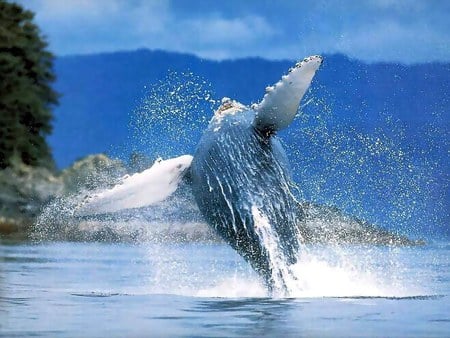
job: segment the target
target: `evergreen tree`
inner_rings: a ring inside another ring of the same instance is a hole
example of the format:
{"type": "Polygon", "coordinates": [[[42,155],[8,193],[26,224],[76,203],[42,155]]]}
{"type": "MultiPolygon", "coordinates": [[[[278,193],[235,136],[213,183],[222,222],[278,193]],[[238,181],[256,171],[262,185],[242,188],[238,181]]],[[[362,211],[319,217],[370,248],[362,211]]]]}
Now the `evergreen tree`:
{"type": "Polygon", "coordinates": [[[55,78],[52,68],[53,55],[46,50],[47,44],[39,29],[33,22],[34,15],[31,11],[25,10],[20,5],[0,0],[0,169],[22,163],[32,166],[40,166],[53,167],[53,161],[49,147],[44,138],[52,132],[51,122],[52,118],[51,106],[57,103],[58,95],[50,86],[55,78]]]}

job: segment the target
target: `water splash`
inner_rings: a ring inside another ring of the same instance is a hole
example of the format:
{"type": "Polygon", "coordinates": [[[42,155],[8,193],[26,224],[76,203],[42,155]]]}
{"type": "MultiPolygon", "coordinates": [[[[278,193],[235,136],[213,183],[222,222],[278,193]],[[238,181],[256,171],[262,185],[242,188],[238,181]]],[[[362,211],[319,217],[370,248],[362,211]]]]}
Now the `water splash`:
{"type": "MultiPolygon", "coordinates": [[[[414,158],[414,153],[402,143],[403,127],[388,114],[381,114],[385,125],[371,133],[366,133],[354,126],[350,127],[336,121],[332,107],[313,93],[306,101],[304,112],[289,129],[292,142],[288,143],[294,170],[302,183],[298,190],[303,199],[337,205],[355,214],[382,224],[387,222],[405,228],[418,216],[429,217],[430,213],[422,212],[430,199],[430,192],[423,188],[436,184],[431,173],[437,170],[438,162],[429,162],[414,158]],[[374,203],[373,199],[386,199],[391,207],[374,203]],[[382,222],[380,214],[388,219],[382,222]]],[[[277,289],[282,290],[282,283],[287,284],[287,293],[279,293],[283,297],[340,297],[363,296],[401,297],[427,293],[409,286],[408,271],[402,267],[396,253],[375,247],[362,248],[358,251],[348,247],[317,247],[301,246],[297,264],[286,267],[285,260],[276,249],[280,245],[265,217],[256,211],[252,213],[258,220],[258,234],[270,252],[277,289]],[[380,263],[388,261],[388,268],[380,263]]],[[[148,95],[134,114],[131,124],[137,149],[147,148],[151,157],[177,155],[194,146],[211,115],[211,107],[216,104],[208,83],[191,73],[172,73],[160,82],[150,87],[148,95]]],[[[231,268],[217,263],[210,271],[206,266],[195,272],[190,269],[184,255],[173,262],[171,254],[160,249],[151,253],[157,258],[154,268],[157,272],[149,281],[151,292],[172,293],[195,296],[216,297],[267,297],[267,293],[258,277],[241,261],[231,268]]],[[[73,209],[91,192],[81,191],[70,197],[54,200],[44,211],[38,221],[38,233],[42,239],[64,239],[77,230],[71,225],[73,209]],[[51,224],[62,224],[58,229],[51,224]]],[[[135,212],[126,216],[135,220],[134,226],[114,217],[82,223],[97,235],[76,238],[87,240],[102,238],[121,239],[115,235],[122,233],[140,242],[147,236],[142,232],[143,214],[135,212]]],[[[430,126],[429,133],[436,132],[440,126],[430,126]]],[[[163,216],[167,210],[165,205],[161,208],[163,216]]]]}
{"type": "MultiPolygon", "coordinates": [[[[118,176],[105,171],[88,181],[100,183],[87,186],[83,184],[73,184],[68,191],[52,200],[43,208],[34,225],[33,238],[37,240],[138,241],[179,241],[216,240],[199,216],[194,201],[183,192],[154,208],[144,208],[119,214],[108,214],[84,218],[76,217],[75,212],[88,200],[99,194],[104,194],[107,190],[122,181],[125,172],[118,176]]],[[[201,77],[191,72],[181,72],[169,71],[163,79],[146,87],[147,93],[131,116],[129,125],[132,135],[128,143],[121,149],[114,149],[113,153],[122,153],[121,157],[125,158],[131,152],[128,174],[148,169],[157,158],[169,158],[185,153],[192,153],[199,138],[212,115],[212,111],[217,104],[210,83],[201,77]]]]}
{"type": "Polygon", "coordinates": [[[449,218],[448,209],[448,197],[449,182],[444,155],[449,146],[448,131],[434,124],[424,125],[421,131],[413,131],[403,122],[395,118],[387,111],[379,112],[376,118],[377,122],[375,127],[367,127],[366,121],[375,119],[364,112],[355,112],[351,118],[339,116],[340,112],[332,102],[339,102],[328,94],[326,88],[316,88],[304,99],[308,103],[287,131],[289,140],[286,144],[293,168],[294,175],[299,183],[298,194],[302,200],[337,206],[348,213],[389,229],[405,233],[414,238],[432,237],[440,226],[444,229],[449,218]],[[418,139],[416,143],[411,143],[412,135],[416,135],[418,139]]]}
{"type": "Polygon", "coordinates": [[[356,246],[338,247],[306,245],[302,247],[297,263],[289,267],[291,277],[284,279],[288,286],[288,291],[284,288],[275,293],[267,291],[263,282],[244,260],[225,245],[204,246],[200,244],[195,246],[164,246],[150,247],[147,253],[151,275],[146,281],[146,292],[152,294],[173,294],[196,297],[243,298],[255,297],[260,298],[270,297],[275,298],[369,297],[392,297],[399,298],[433,294],[433,290],[428,290],[425,286],[427,282],[427,276],[417,276],[414,270],[415,259],[404,259],[412,255],[408,248],[388,248],[368,246],[356,246]]]}
{"type": "Polygon", "coordinates": [[[111,213],[80,216],[78,212],[85,202],[107,191],[106,189],[88,190],[82,189],[77,192],[56,198],[50,202],[42,209],[33,226],[32,237],[36,242],[55,241],[93,241],[100,242],[165,243],[169,244],[178,243],[201,243],[221,242],[203,220],[192,196],[182,187],[174,195],[164,201],[151,206],[111,213]]]}
{"type": "Polygon", "coordinates": [[[253,215],[255,231],[268,256],[271,274],[271,278],[273,282],[273,290],[271,290],[271,295],[276,297],[289,295],[292,291],[291,287],[292,282],[295,278],[287,262],[288,261],[283,252],[281,242],[276,232],[273,228],[268,218],[254,205],[251,210],[253,215]]]}
{"type": "MultiPolygon", "coordinates": [[[[132,132],[131,147],[137,152],[141,152],[153,158],[162,157],[166,158],[193,152],[202,132],[206,127],[212,116],[212,112],[219,103],[214,97],[212,86],[207,80],[191,72],[183,72],[169,71],[163,79],[147,87],[145,97],[130,117],[130,128],[132,132]]],[[[129,152],[130,148],[125,150],[129,152]]]]}

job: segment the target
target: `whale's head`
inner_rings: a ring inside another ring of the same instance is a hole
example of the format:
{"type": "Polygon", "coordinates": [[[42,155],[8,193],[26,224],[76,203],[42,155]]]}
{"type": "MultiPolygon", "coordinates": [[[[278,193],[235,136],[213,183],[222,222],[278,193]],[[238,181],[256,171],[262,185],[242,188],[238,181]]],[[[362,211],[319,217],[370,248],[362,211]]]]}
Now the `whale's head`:
{"type": "Polygon", "coordinates": [[[289,70],[288,74],[283,76],[275,85],[266,87],[266,93],[261,101],[248,107],[225,96],[221,101],[221,105],[215,112],[211,123],[215,129],[219,129],[224,117],[238,114],[250,110],[255,111],[253,124],[255,128],[265,133],[271,134],[276,131],[286,128],[294,119],[297,113],[300,102],[310,86],[316,72],[323,62],[323,58],[317,54],[306,58],[298,62],[289,70]]]}

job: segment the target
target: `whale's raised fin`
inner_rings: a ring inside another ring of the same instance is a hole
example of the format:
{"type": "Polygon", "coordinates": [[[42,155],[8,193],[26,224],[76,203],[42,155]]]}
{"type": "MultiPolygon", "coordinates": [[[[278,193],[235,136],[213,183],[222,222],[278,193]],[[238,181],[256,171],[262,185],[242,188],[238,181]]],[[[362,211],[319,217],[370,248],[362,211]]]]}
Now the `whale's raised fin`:
{"type": "Polygon", "coordinates": [[[158,160],[149,168],[140,173],[125,177],[116,185],[112,188],[95,193],[86,200],[75,212],[75,216],[84,216],[115,212],[127,209],[143,207],[155,204],[164,200],[174,193],[185,175],[192,162],[192,156],[188,155],[184,155],[179,157],[166,160],[158,160]]]}
{"type": "Polygon", "coordinates": [[[273,86],[266,88],[266,93],[261,102],[252,106],[257,112],[254,123],[255,128],[264,131],[276,131],[287,127],[293,120],[297,112],[301,100],[311,83],[316,71],[322,63],[322,57],[317,55],[306,58],[302,61],[297,63],[294,67],[290,69],[288,74],[283,76],[282,79],[273,86]]]}

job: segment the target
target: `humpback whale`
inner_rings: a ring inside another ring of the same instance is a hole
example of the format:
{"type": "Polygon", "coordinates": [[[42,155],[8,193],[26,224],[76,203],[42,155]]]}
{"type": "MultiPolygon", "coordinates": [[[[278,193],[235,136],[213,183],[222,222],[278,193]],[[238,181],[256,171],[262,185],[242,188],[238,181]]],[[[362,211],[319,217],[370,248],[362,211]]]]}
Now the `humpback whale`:
{"type": "Polygon", "coordinates": [[[316,71],[322,63],[321,56],[311,56],[298,63],[275,85],[266,89],[266,94],[260,103],[249,107],[227,98],[223,100],[197,146],[190,169],[192,184],[192,190],[199,208],[206,220],[223,239],[251,264],[254,269],[262,276],[269,287],[285,287],[284,275],[273,262],[277,261],[283,265],[295,264],[299,247],[300,236],[298,225],[304,218],[304,212],[291,191],[293,184],[289,164],[281,143],[276,135],[277,131],[286,128],[293,120],[297,112],[301,99],[308,88],[316,71]]]}
{"type": "Polygon", "coordinates": [[[289,126],[296,116],[300,102],[322,62],[322,56],[315,55],[296,63],[274,86],[267,87],[265,95],[260,102],[249,107],[225,97],[200,140],[193,156],[185,155],[165,161],[157,161],[150,169],[126,178],[120,184],[89,199],[77,212],[81,214],[108,212],[154,204],[165,199],[172,194],[185,176],[189,177],[191,188],[199,209],[207,223],[259,273],[269,288],[285,289],[286,271],[279,268],[295,264],[300,243],[299,225],[304,219],[304,211],[291,190],[293,185],[289,164],[281,143],[277,136],[278,131],[289,126]]]}
{"type": "MultiPolygon", "coordinates": [[[[287,290],[286,280],[292,277],[289,267],[296,262],[300,244],[311,239],[318,228],[310,221],[321,218],[314,216],[315,210],[324,215],[322,208],[309,203],[299,203],[292,192],[294,184],[286,154],[277,135],[278,131],[288,127],[295,117],[300,103],[322,62],[322,56],[315,55],[308,57],[297,63],[275,85],[267,87],[265,95],[259,103],[247,106],[228,98],[224,98],[200,140],[193,156],[185,155],[164,161],[159,160],[149,169],[125,178],[115,187],[92,196],[75,212],[79,215],[107,213],[132,208],[153,205],[166,199],[175,192],[182,182],[188,182],[200,212],[211,228],[246,260],[263,279],[269,290],[287,290]]],[[[356,222],[352,227],[362,233],[365,228],[356,222]]]]}

